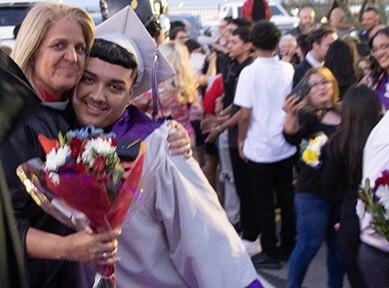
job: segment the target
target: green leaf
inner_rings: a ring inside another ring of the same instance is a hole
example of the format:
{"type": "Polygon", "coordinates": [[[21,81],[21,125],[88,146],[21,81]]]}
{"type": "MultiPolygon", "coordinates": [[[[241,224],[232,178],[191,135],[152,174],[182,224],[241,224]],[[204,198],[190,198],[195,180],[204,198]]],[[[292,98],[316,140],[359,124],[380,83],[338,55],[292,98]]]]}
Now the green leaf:
{"type": "Polygon", "coordinates": [[[58,133],[58,139],[60,147],[64,146],[66,144],[65,139],[61,131],[58,133]]]}

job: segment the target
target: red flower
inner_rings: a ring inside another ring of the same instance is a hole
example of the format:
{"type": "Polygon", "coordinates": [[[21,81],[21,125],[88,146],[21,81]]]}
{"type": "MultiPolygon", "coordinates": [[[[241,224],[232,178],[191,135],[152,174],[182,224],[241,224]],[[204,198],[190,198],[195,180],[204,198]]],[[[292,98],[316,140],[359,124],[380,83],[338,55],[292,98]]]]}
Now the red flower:
{"type": "Polygon", "coordinates": [[[81,174],[85,172],[85,165],[83,163],[79,163],[75,165],[75,168],[76,172],[81,174]]]}
{"type": "Polygon", "coordinates": [[[77,159],[77,158],[80,154],[83,142],[82,140],[77,137],[73,137],[75,138],[72,138],[69,144],[71,151],[71,158],[73,159],[77,159]]]}
{"type": "Polygon", "coordinates": [[[382,176],[376,179],[375,183],[375,187],[382,185],[382,186],[387,185],[389,185],[389,171],[387,170],[386,170],[382,172],[382,176]]]}
{"type": "Polygon", "coordinates": [[[94,169],[93,170],[97,173],[99,174],[100,173],[104,172],[105,166],[105,157],[104,155],[100,155],[100,156],[96,158],[94,165],[94,169]]]}

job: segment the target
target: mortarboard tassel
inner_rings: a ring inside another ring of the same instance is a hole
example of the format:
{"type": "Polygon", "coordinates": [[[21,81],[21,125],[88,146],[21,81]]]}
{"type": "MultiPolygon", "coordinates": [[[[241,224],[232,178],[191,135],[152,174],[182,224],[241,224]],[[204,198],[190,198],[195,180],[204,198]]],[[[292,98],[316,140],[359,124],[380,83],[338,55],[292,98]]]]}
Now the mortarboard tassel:
{"type": "Polygon", "coordinates": [[[158,79],[157,75],[158,71],[158,64],[159,52],[158,48],[157,48],[154,54],[154,58],[152,66],[152,75],[151,79],[152,83],[151,82],[153,106],[152,117],[153,120],[157,120],[158,114],[159,109],[162,110],[161,107],[162,107],[159,96],[158,87],[158,79]]]}

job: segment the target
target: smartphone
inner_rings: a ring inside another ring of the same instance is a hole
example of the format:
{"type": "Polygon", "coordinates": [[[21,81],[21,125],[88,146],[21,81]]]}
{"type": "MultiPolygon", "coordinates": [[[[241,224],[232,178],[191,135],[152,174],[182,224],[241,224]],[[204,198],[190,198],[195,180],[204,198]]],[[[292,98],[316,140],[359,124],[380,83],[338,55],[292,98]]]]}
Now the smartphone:
{"type": "Polygon", "coordinates": [[[304,81],[300,81],[292,90],[292,91],[290,95],[296,94],[300,101],[304,99],[305,95],[306,97],[310,91],[311,88],[309,84],[304,81]]]}

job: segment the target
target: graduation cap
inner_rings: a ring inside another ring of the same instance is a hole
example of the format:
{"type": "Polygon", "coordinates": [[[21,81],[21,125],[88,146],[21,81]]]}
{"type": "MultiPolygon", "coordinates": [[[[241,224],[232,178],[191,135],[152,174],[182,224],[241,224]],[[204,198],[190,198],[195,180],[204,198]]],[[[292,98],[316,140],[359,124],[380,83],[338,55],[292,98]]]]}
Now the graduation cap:
{"type": "Polygon", "coordinates": [[[134,96],[138,96],[152,88],[153,100],[153,119],[158,113],[159,98],[157,93],[158,89],[157,84],[173,76],[175,71],[163,55],[159,53],[157,45],[144,26],[132,8],[128,6],[123,9],[96,27],[96,37],[117,44],[136,56],[138,67],[138,77],[135,85],[134,96]]]}

